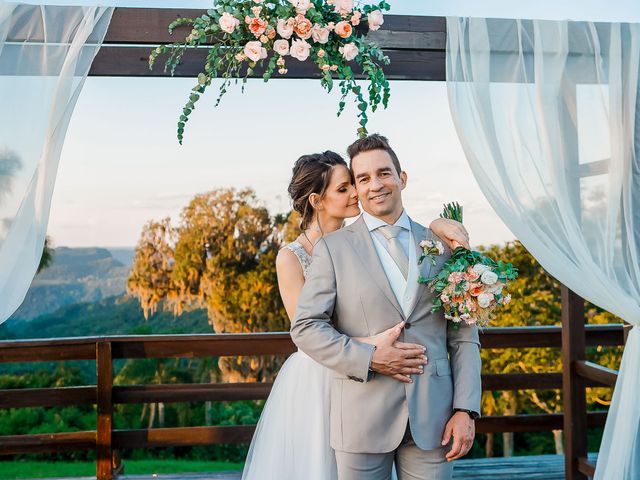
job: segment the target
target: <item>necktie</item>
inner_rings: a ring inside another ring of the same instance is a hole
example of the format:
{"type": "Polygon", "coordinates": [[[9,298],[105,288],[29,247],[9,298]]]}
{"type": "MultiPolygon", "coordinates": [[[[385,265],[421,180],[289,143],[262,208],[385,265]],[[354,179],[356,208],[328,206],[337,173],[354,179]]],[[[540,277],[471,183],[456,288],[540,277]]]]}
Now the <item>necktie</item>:
{"type": "Polygon", "coordinates": [[[399,268],[405,279],[407,278],[408,274],[409,264],[408,259],[406,254],[398,237],[403,229],[403,227],[387,225],[377,228],[387,240],[387,248],[388,252],[396,264],[399,268]]]}

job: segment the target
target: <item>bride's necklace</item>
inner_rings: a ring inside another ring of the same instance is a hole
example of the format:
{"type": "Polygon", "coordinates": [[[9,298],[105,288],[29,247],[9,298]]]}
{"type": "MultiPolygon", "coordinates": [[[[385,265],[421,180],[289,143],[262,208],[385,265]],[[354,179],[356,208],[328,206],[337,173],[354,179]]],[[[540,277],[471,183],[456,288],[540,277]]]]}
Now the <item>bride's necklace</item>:
{"type": "MultiPolygon", "coordinates": [[[[311,247],[312,251],[313,249],[319,240],[318,238],[315,243],[311,241],[312,240],[308,237],[307,232],[306,230],[303,231],[303,235],[311,247]]],[[[318,228],[316,228],[315,231],[320,232],[322,231],[318,228]]]]}

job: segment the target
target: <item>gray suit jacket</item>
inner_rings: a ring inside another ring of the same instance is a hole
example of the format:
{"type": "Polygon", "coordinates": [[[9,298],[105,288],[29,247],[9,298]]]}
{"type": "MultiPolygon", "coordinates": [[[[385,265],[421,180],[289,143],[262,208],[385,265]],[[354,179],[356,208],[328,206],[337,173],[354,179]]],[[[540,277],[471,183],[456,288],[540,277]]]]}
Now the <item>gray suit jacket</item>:
{"type": "MultiPolygon", "coordinates": [[[[330,429],[331,446],[336,450],[353,453],[383,453],[395,450],[403,438],[408,420],[414,441],[420,449],[429,450],[440,447],[444,427],[455,407],[479,412],[481,394],[479,340],[477,328],[464,325],[454,331],[441,312],[431,313],[433,294],[422,284],[407,318],[392,291],[363,218],[325,237],[314,248],[313,262],[300,296],[290,335],[299,348],[317,361],[335,372],[331,384],[330,429]],[[413,383],[405,384],[381,374],[369,375],[368,369],[373,353],[373,346],[356,341],[351,338],[375,335],[404,320],[408,325],[398,340],[425,345],[428,362],[422,375],[413,375],[413,383]]],[[[428,277],[436,274],[451,254],[447,248],[445,254],[436,258],[435,267],[427,259],[421,264],[422,275],[428,277]]],[[[416,244],[434,235],[428,229],[412,221],[412,231],[416,244]]]]}

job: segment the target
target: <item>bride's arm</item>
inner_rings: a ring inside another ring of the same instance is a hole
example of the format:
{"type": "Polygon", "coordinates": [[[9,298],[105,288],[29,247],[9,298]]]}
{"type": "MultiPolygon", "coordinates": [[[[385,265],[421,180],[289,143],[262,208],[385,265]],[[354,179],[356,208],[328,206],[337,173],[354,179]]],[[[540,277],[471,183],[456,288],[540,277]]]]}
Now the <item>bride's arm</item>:
{"type": "Polygon", "coordinates": [[[453,251],[458,245],[470,250],[469,235],[462,223],[453,220],[441,218],[437,218],[431,222],[429,227],[433,232],[436,235],[446,242],[453,251]]]}
{"type": "Polygon", "coordinates": [[[279,290],[285,309],[290,320],[294,318],[297,306],[298,298],[304,284],[304,276],[301,264],[295,254],[290,250],[285,248],[280,250],[276,259],[276,267],[278,286],[279,290]]]}

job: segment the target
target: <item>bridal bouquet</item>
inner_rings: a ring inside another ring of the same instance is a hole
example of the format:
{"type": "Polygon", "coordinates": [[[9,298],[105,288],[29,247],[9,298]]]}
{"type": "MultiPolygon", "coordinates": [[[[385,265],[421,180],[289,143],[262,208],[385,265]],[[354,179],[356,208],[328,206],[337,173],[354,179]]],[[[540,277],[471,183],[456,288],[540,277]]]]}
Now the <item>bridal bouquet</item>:
{"type": "Polygon", "coordinates": [[[378,30],[384,22],[383,11],[389,10],[389,4],[384,0],[376,4],[356,5],[353,0],[231,0],[216,0],[214,7],[198,18],[180,18],[169,24],[169,32],[180,26],[190,26],[192,32],[182,41],[159,46],[151,52],[148,63],[151,70],[159,54],[169,54],[164,67],[173,75],[187,48],[206,46],[209,50],[202,70],[178,121],[178,139],[181,144],[185,125],[199,98],[217,77],[222,77],[216,107],[233,80],[242,79],[243,85],[258,67],[265,83],[276,73],[286,76],[289,62],[310,60],[317,66],[321,84],[328,93],[332,90],[334,77],[340,80],[341,98],[339,102],[338,117],[344,111],[346,97],[351,93],[357,102],[359,122],[358,135],[363,138],[367,134],[368,108],[375,112],[380,103],[386,108],[390,94],[390,87],[381,66],[390,62],[379,47],[365,40],[366,32],[378,30]],[[367,97],[356,82],[352,64],[357,63],[369,83],[367,97]]]}
{"type": "MultiPolygon", "coordinates": [[[[517,269],[512,264],[494,260],[476,251],[471,251],[459,246],[454,251],[439,273],[435,277],[428,279],[421,277],[419,281],[427,284],[436,295],[432,308],[433,312],[443,309],[447,320],[452,321],[455,329],[463,322],[468,325],[487,326],[493,317],[496,309],[510,302],[511,297],[507,291],[508,282],[516,278],[518,274],[517,269]]],[[[434,255],[440,255],[444,252],[438,242],[424,242],[420,244],[423,251],[420,261],[427,257],[434,263],[434,255]]],[[[445,205],[442,217],[462,222],[462,207],[458,203],[445,205]]]]}

